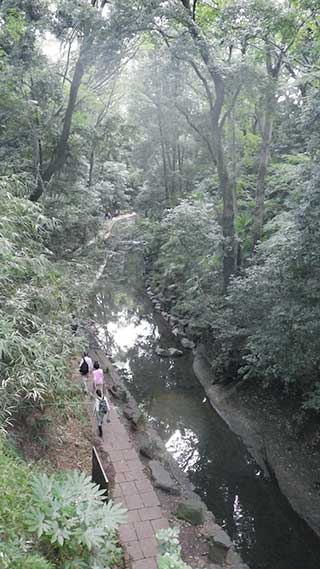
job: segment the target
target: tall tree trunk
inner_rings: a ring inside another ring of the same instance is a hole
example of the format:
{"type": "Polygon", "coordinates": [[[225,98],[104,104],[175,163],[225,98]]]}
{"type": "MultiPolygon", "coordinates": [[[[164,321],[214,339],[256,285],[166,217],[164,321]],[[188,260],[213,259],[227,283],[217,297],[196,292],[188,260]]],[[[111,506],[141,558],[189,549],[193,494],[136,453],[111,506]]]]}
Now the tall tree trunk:
{"type": "Polygon", "coordinates": [[[64,118],[62,131],[60,136],[53,156],[49,164],[45,170],[41,175],[36,187],[30,197],[30,200],[34,202],[38,201],[42,194],[44,189],[44,184],[49,182],[54,174],[60,171],[63,167],[65,163],[67,155],[67,144],[69,137],[71,128],[72,118],[75,108],[78,93],[85,70],[84,58],[81,50],[78,60],[76,64],[72,80],[69,94],[68,103],[64,118]]]}
{"type": "Polygon", "coordinates": [[[170,204],[171,198],[169,186],[169,174],[168,170],[167,157],[168,153],[166,151],[164,134],[163,130],[162,119],[160,109],[158,105],[158,110],[157,114],[158,118],[158,122],[160,137],[160,141],[162,157],[163,168],[164,180],[166,200],[168,204],[170,204]]]}
{"type": "Polygon", "coordinates": [[[237,215],[237,197],[236,193],[237,177],[237,162],[236,139],[236,126],[234,110],[232,110],[230,114],[231,138],[231,156],[232,172],[231,179],[233,195],[234,203],[234,212],[235,218],[237,215]]]}
{"type": "Polygon", "coordinates": [[[192,13],[189,0],[180,0],[186,10],[189,16],[186,21],[187,26],[194,43],[198,49],[202,60],[207,70],[210,80],[208,80],[193,61],[191,64],[204,86],[206,93],[210,110],[212,137],[212,144],[214,151],[219,181],[219,186],[223,202],[222,230],[224,239],[223,248],[223,280],[224,292],[227,289],[230,279],[236,268],[236,240],[234,220],[235,220],[233,187],[227,169],[223,144],[223,127],[224,119],[221,115],[225,101],[225,90],[224,79],[217,64],[212,58],[211,47],[195,23],[194,19],[195,13],[192,13]]]}
{"type": "Polygon", "coordinates": [[[236,250],[235,227],[234,222],[235,218],[234,209],[234,196],[233,187],[226,166],[225,162],[223,144],[221,131],[219,127],[216,127],[214,134],[214,144],[219,182],[220,191],[222,196],[223,204],[222,226],[223,238],[223,283],[224,291],[226,291],[231,277],[234,273],[236,268],[236,250]]]}
{"type": "Polygon", "coordinates": [[[91,188],[93,179],[93,173],[95,158],[95,144],[94,144],[91,151],[90,156],[89,170],[88,181],[87,186],[88,184],[88,188],[91,188]]]}
{"type": "Polygon", "coordinates": [[[222,230],[223,236],[223,284],[224,292],[226,292],[231,276],[235,273],[236,267],[236,258],[237,252],[236,245],[235,222],[235,199],[232,182],[229,175],[226,163],[224,146],[223,141],[223,122],[221,115],[225,97],[224,83],[222,77],[215,72],[212,75],[214,83],[215,93],[215,101],[213,106],[211,103],[211,116],[212,142],[216,163],[219,182],[219,187],[223,202],[222,230]]]}
{"type": "Polygon", "coordinates": [[[255,206],[253,214],[253,224],[252,235],[253,249],[261,238],[264,220],[265,198],[265,181],[267,170],[270,146],[272,138],[273,118],[273,109],[275,101],[272,86],[270,86],[267,92],[266,97],[264,122],[262,126],[262,141],[260,151],[256,183],[255,200],[255,206]]]}
{"type": "Polygon", "coordinates": [[[261,238],[264,220],[265,196],[265,181],[267,170],[272,133],[274,114],[274,109],[276,101],[275,96],[275,91],[281,68],[283,64],[284,50],[280,51],[274,59],[270,44],[267,40],[265,47],[265,59],[266,69],[269,79],[269,83],[266,90],[265,97],[265,110],[264,121],[262,127],[262,141],[260,151],[255,194],[255,208],[253,214],[253,226],[252,235],[253,249],[261,238]]]}

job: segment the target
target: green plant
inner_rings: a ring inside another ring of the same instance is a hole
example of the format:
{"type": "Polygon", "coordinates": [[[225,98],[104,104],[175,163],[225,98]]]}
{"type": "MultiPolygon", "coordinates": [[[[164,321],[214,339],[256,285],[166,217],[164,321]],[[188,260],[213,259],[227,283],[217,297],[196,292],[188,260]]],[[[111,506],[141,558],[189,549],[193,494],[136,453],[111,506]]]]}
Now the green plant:
{"type": "Polygon", "coordinates": [[[220,277],[222,257],[222,236],[216,218],[214,205],[211,199],[205,194],[200,199],[195,194],[187,200],[182,200],[180,204],[171,210],[165,212],[159,223],[146,224],[142,226],[146,243],[146,249],[151,265],[151,288],[162,293],[168,301],[171,311],[178,315],[191,321],[192,325],[200,331],[207,329],[210,318],[211,305],[217,295],[221,294],[221,281],[220,277]],[[174,296],[172,291],[174,286],[174,296]]]}
{"type": "Polygon", "coordinates": [[[71,316],[75,296],[81,301],[82,295],[77,286],[70,286],[73,266],[58,265],[52,261],[45,243],[51,232],[56,226],[56,222],[44,216],[41,207],[20,196],[20,185],[25,182],[15,176],[0,177],[0,195],[2,206],[2,214],[0,222],[0,260],[1,264],[0,285],[1,306],[0,311],[0,372],[2,380],[0,391],[1,400],[0,427],[5,428],[7,421],[11,421],[17,413],[27,415],[32,412],[33,407],[50,403],[65,409],[76,394],[66,380],[68,361],[79,340],[70,334],[71,316]]]}
{"type": "Polygon", "coordinates": [[[119,524],[125,520],[125,511],[118,505],[114,505],[111,501],[107,504],[102,501],[103,492],[82,473],[75,471],[48,477],[45,473],[35,476],[31,483],[32,492],[30,509],[27,515],[28,530],[37,535],[41,549],[46,552],[48,559],[55,563],[59,559],[59,567],[66,569],[77,568],[84,568],[108,569],[114,567],[119,560],[121,552],[116,543],[116,530],[119,524]]]}
{"type": "Polygon", "coordinates": [[[158,569],[191,569],[191,567],[182,561],[181,556],[181,547],[179,543],[179,528],[169,528],[171,529],[162,530],[158,531],[156,537],[158,541],[159,546],[158,569]]]}
{"type": "Polygon", "coordinates": [[[0,496],[0,565],[1,569],[53,569],[51,563],[44,558],[39,552],[34,551],[34,544],[30,538],[27,528],[25,515],[29,507],[30,491],[30,478],[32,473],[31,468],[15,455],[14,450],[5,446],[0,437],[0,485],[1,489],[0,496]]]}
{"type": "Polygon", "coordinates": [[[11,543],[5,543],[0,540],[0,565],[1,569],[54,569],[53,564],[46,560],[42,555],[28,552],[22,550],[25,548],[21,542],[14,545],[11,543]]]}

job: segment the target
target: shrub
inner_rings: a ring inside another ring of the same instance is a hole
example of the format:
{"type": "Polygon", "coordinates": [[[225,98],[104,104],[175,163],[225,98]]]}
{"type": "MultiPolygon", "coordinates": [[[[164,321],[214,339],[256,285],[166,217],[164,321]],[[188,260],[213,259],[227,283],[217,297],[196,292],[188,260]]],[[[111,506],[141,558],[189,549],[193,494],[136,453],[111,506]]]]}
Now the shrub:
{"type": "Polygon", "coordinates": [[[111,502],[105,504],[102,500],[102,492],[84,474],[77,471],[71,471],[53,475],[34,473],[31,467],[14,455],[13,451],[9,450],[0,439],[0,569],[93,569],[111,569],[118,563],[121,553],[116,541],[116,528],[125,520],[125,511],[111,502]]]}
{"type": "Polygon", "coordinates": [[[171,529],[162,530],[158,531],[156,536],[159,544],[159,554],[157,565],[158,563],[158,569],[191,569],[191,567],[182,561],[181,556],[181,547],[179,543],[179,528],[169,528],[171,529]]]}
{"type": "Polygon", "coordinates": [[[173,209],[165,212],[160,222],[151,224],[144,223],[143,227],[147,252],[153,264],[151,276],[152,282],[152,288],[166,294],[176,314],[182,317],[187,317],[198,330],[206,329],[209,324],[212,305],[217,297],[221,292],[221,248],[222,238],[220,229],[216,219],[213,203],[205,196],[195,196],[183,201],[173,209]],[[174,295],[171,293],[174,286],[174,295]],[[169,299],[173,296],[174,300],[169,299]]]}
{"type": "Polygon", "coordinates": [[[108,569],[114,567],[121,557],[121,551],[116,544],[116,528],[125,518],[125,511],[118,505],[114,505],[111,501],[107,504],[102,501],[103,492],[82,473],[75,471],[51,476],[42,473],[34,477],[31,483],[32,488],[30,509],[27,515],[28,529],[37,536],[41,550],[45,552],[48,559],[54,562],[59,562],[59,567],[66,569],[76,568],[83,569],[108,569]]]}
{"type": "Polygon", "coordinates": [[[33,545],[27,530],[26,521],[25,516],[29,506],[31,469],[21,460],[15,456],[12,450],[8,449],[0,438],[0,486],[1,490],[0,495],[0,565],[1,569],[53,569],[53,566],[39,553],[32,551],[33,545]]]}
{"type": "Polygon", "coordinates": [[[220,366],[225,367],[230,359],[235,340],[239,339],[239,356],[238,363],[240,374],[246,377],[250,377],[264,386],[276,391],[280,389],[285,396],[295,398],[305,411],[319,412],[320,404],[318,381],[320,370],[320,263],[319,246],[320,234],[318,221],[320,209],[320,194],[318,183],[315,178],[301,205],[295,213],[282,214],[269,225],[270,237],[259,246],[254,262],[242,275],[234,280],[229,287],[228,296],[220,309],[214,316],[211,326],[218,343],[220,342],[220,366]]]}
{"type": "Polygon", "coordinates": [[[17,179],[13,178],[0,178],[0,196],[2,207],[2,213],[0,221],[0,261],[1,265],[0,284],[1,305],[0,310],[0,372],[2,381],[0,387],[1,406],[0,415],[0,428],[18,412],[22,413],[27,401],[35,403],[48,401],[63,405],[71,395],[67,388],[65,379],[67,371],[68,360],[75,347],[75,338],[71,335],[70,323],[72,310],[74,306],[73,296],[82,299],[75,286],[69,284],[77,280],[72,278],[72,268],[59,266],[52,262],[50,253],[45,245],[45,240],[55,226],[55,222],[45,217],[40,206],[16,195],[17,179]]]}

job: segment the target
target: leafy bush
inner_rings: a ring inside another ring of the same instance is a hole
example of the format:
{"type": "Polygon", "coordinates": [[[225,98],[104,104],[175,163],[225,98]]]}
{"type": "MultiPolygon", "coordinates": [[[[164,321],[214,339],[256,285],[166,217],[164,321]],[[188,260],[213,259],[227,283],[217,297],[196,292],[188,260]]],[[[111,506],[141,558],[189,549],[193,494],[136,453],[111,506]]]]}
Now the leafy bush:
{"type": "MultiPolygon", "coordinates": [[[[221,261],[221,237],[215,221],[215,211],[212,203],[205,198],[182,201],[180,205],[165,213],[160,222],[145,222],[143,226],[152,287],[158,294],[162,294],[170,310],[189,321],[205,341],[212,355],[212,362],[216,378],[234,379],[240,376],[253,379],[263,386],[296,400],[306,412],[319,412],[320,402],[318,379],[320,371],[320,258],[319,251],[320,233],[318,220],[320,216],[320,173],[315,169],[311,183],[305,184],[302,194],[296,191],[292,193],[291,200],[287,197],[287,210],[273,217],[265,226],[265,238],[243,272],[230,283],[227,296],[222,296],[220,287],[221,261]]],[[[298,169],[302,171],[303,160],[298,160],[298,169]]],[[[308,162],[304,178],[311,171],[308,162]]]]}
{"type": "Polygon", "coordinates": [[[121,553],[116,543],[115,532],[119,523],[124,521],[124,511],[117,505],[102,503],[101,492],[84,474],[72,471],[50,476],[43,474],[35,474],[31,468],[6,447],[0,438],[0,569],[55,569],[88,568],[105,569],[114,567],[118,561],[121,553]]]}
{"type": "Polygon", "coordinates": [[[230,286],[228,296],[222,308],[216,314],[211,326],[216,339],[214,351],[219,343],[220,350],[220,365],[225,367],[229,359],[235,339],[239,338],[239,358],[240,374],[246,377],[251,376],[267,387],[278,388],[285,394],[299,399],[305,410],[319,412],[320,405],[318,381],[320,370],[320,263],[319,246],[320,234],[318,221],[320,212],[320,192],[316,176],[302,203],[295,213],[288,213],[274,219],[268,228],[271,237],[260,245],[254,264],[246,270],[242,276],[235,279],[230,286]]]}
{"type": "Polygon", "coordinates": [[[217,222],[213,203],[206,196],[202,195],[182,201],[177,207],[165,212],[159,224],[153,223],[153,233],[150,234],[150,227],[145,228],[145,237],[147,244],[149,256],[153,262],[151,278],[152,282],[152,288],[166,296],[177,315],[189,318],[198,329],[207,329],[210,320],[211,306],[221,291],[221,233],[217,222]]]}
{"type": "Polygon", "coordinates": [[[0,496],[0,565],[1,569],[53,569],[53,566],[39,552],[33,551],[33,545],[27,530],[26,521],[26,513],[29,507],[31,469],[21,460],[15,456],[12,450],[8,449],[0,438],[0,485],[1,489],[0,496]]]}
{"type": "Polygon", "coordinates": [[[17,546],[13,546],[12,544],[4,543],[3,544],[0,539],[0,546],[1,550],[0,555],[0,565],[1,569],[54,569],[54,566],[42,556],[37,554],[30,553],[24,552],[17,546]]]}
{"type": "Polygon", "coordinates": [[[4,446],[2,439],[0,437],[0,485],[1,489],[0,496],[0,536],[2,541],[8,543],[13,543],[25,529],[25,525],[24,512],[28,509],[29,501],[29,480],[31,472],[29,467],[21,460],[14,456],[13,452],[4,446]],[[16,531],[19,527],[19,532],[16,531]]]}
{"type": "Polygon", "coordinates": [[[169,528],[171,529],[162,530],[158,531],[156,536],[159,544],[158,569],[191,569],[191,567],[182,561],[181,556],[181,547],[179,543],[179,528],[169,528]]]}
{"type": "Polygon", "coordinates": [[[28,530],[37,535],[40,547],[52,562],[59,561],[59,566],[64,569],[83,568],[109,569],[119,561],[121,552],[116,543],[116,530],[118,525],[125,520],[125,511],[118,505],[113,505],[111,501],[107,504],[102,502],[102,491],[87,477],[82,473],[75,471],[48,477],[46,474],[37,475],[31,482],[32,491],[30,508],[27,517],[28,530]]]}
{"type": "MultiPolygon", "coordinates": [[[[70,328],[70,317],[74,303],[73,296],[78,297],[81,303],[81,294],[76,285],[69,285],[76,280],[72,276],[72,267],[57,265],[52,262],[50,253],[45,243],[51,231],[55,228],[56,222],[43,216],[41,207],[20,196],[22,181],[14,177],[0,178],[0,195],[2,206],[2,213],[0,221],[0,261],[2,269],[0,276],[0,370],[2,381],[0,388],[1,401],[0,426],[4,426],[7,420],[18,412],[23,412],[28,401],[39,402],[54,401],[58,404],[64,404],[72,394],[65,381],[68,359],[76,346],[70,328]]],[[[27,404],[27,413],[31,409],[27,404]]]]}

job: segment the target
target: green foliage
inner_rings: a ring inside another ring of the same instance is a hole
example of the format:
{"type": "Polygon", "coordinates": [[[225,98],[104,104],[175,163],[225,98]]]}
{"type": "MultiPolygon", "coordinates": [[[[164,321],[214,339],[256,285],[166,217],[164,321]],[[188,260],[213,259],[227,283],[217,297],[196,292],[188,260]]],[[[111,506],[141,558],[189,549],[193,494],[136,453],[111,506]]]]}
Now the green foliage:
{"type": "Polygon", "coordinates": [[[17,528],[24,532],[25,526],[25,521],[24,514],[29,505],[29,485],[30,471],[29,467],[20,460],[15,457],[13,452],[6,448],[1,437],[0,440],[0,484],[1,488],[0,499],[0,532],[1,540],[9,542],[13,542],[20,536],[17,533],[17,528]]]}
{"type": "Polygon", "coordinates": [[[13,546],[9,543],[2,543],[0,539],[1,554],[0,555],[1,569],[54,569],[54,565],[53,565],[42,556],[38,554],[24,552],[18,547],[13,546]]]}
{"type": "Polygon", "coordinates": [[[82,473],[70,471],[56,475],[37,474],[11,451],[6,448],[0,438],[0,563],[1,569],[69,569],[78,567],[90,569],[94,567],[101,569],[113,568],[118,562],[121,553],[118,547],[115,533],[117,526],[125,520],[124,511],[117,505],[103,503],[100,490],[82,473]]]}
{"type": "MultiPolygon", "coordinates": [[[[206,197],[183,200],[178,206],[165,212],[161,221],[153,227],[154,232],[148,246],[150,256],[156,258],[152,275],[152,289],[167,295],[169,302],[174,288],[174,296],[176,300],[173,300],[174,311],[182,317],[187,316],[198,329],[206,328],[210,319],[211,303],[214,302],[214,297],[220,293],[221,249],[221,236],[212,202],[206,197]]],[[[148,239],[147,231],[144,236],[148,239]]]]}
{"type": "Polygon", "coordinates": [[[215,350],[220,345],[220,362],[215,358],[215,365],[220,365],[222,371],[227,368],[236,342],[238,347],[237,355],[240,375],[254,379],[265,386],[297,399],[306,411],[319,411],[319,395],[318,380],[320,369],[320,342],[319,314],[320,299],[319,276],[319,232],[318,217],[320,213],[318,178],[315,173],[313,185],[294,213],[282,214],[265,228],[271,235],[259,248],[256,262],[231,284],[226,301],[211,326],[216,340],[215,350]]]}
{"type": "Polygon", "coordinates": [[[103,169],[100,174],[101,181],[95,183],[94,189],[98,192],[104,212],[107,209],[111,209],[115,207],[119,208],[121,203],[122,208],[127,208],[132,200],[131,197],[133,190],[130,181],[130,175],[128,170],[124,164],[119,162],[103,162],[103,169]]]}
{"type": "Polygon", "coordinates": [[[158,531],[156,536],[159,544],[159,555],[157,563],[158,565],[158,569],[191,569],[191,567],[182,561],[181,556],[181,547],[179,543],[179,528],[170,528],[170,529],[158,531]]]}
{"type": "Polygon", "coordinates": [[[0,192],[2,207],[2,214],[0,222],[0,257],[2,269],[0,279],[0,293],[2,301],[0,311],[0,368],[2,379],[0,390],[2,403],[1,412],[1,425],[17,413],[31,413],[30,402],[38,403],[53,402],[58,405],[67,404],[69,398],[73,396],[71,388],[67,386],[66,379],[68,360],[75,346],[70,330],[70,313],[74,305],[73,297],[76,287],[72,291],[68,282],[71,271],[68,267],[63,274],[50,259],[50,254],[45,245],[50,233],[56,226],[56,222],[45,217],[40,206],[34,204],[22,197],[17,197],[16,177],[1,179],[0,192]]]}
{"type": "Polygon", "coordinates": [[[32,545],[27,530],[25,513],[29,510],[31,469],[21,460],[16,457],[12,451],[5,447],[2,438],[0,438],[0,485],[1,489],[0,498],[0,563],[1,569],[53,569],[53,566],[41,555],[32,550],[32,545]]]}
{"type": "Polygon", "coordinates": [[[102,502],[102,491],[83,474],[75,471],[49,477],[44,474],[36,476],[31,483],[32,491],[30,509],[27,515],[28,530],[36,534],[41,548],[49,552],[48,557],[53,561],[58,558],[61,567],[65,569],[76,567],[104,569],[113,567],[120,559],[120,551],[116,544],[116,538],[115,531],[118,525],[125,520],[125,511],[118,505],[113,505],[111,501],[106,504],[102,502]]]}

